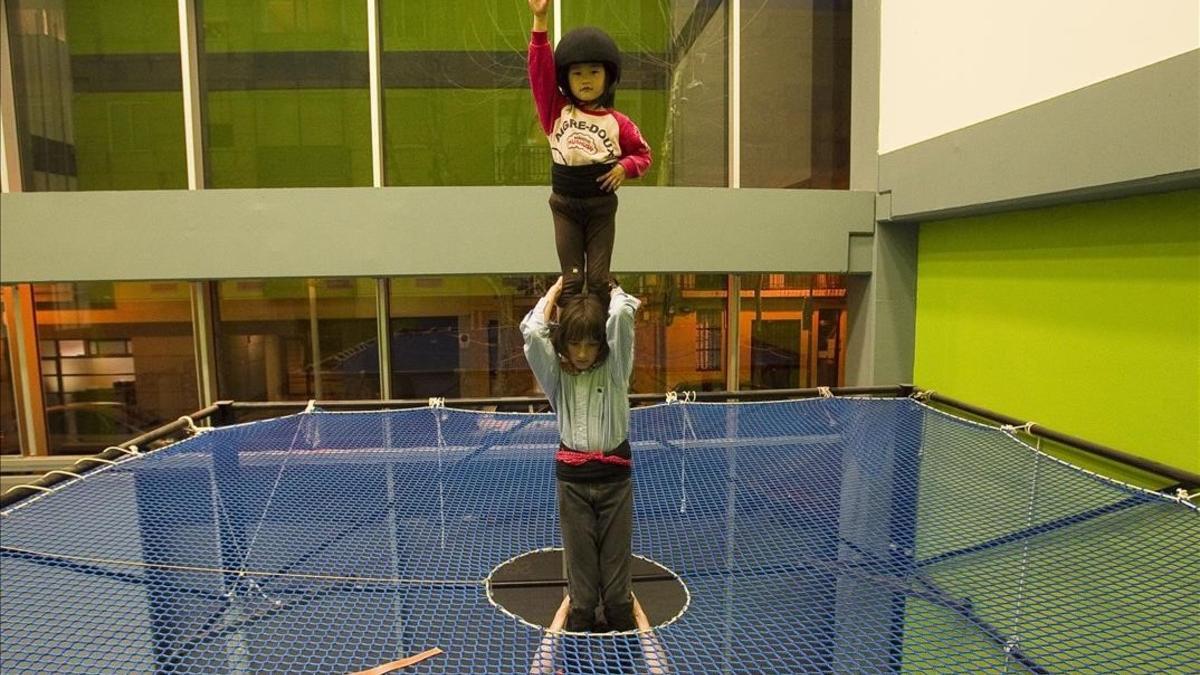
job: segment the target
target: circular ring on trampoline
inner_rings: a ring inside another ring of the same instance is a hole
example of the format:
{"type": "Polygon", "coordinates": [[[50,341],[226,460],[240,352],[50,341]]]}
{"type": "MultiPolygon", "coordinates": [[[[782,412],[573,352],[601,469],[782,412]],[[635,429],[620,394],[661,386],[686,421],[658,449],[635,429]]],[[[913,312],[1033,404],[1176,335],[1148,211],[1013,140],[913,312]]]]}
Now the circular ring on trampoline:
{"type": "MultiPolygon", "coordinates": [[[[488,601],[502,612],[528,626],[541,630],[547,629],[562,599],[566,584],[563,572],[562,547],[551,547],[524,552],[506,560],[495,567],[485,579],[488,601]]],[[[672,624],[684,614],[690,605],[690,592],[679,575],[651,559],[634,554],[632,566],[634,593],[650,621],[651,627],[655,629],[672,624]]],[[[583,633],[560,631],[569,635],[612,635],[637,634],[633,631],[583,633]]]]}

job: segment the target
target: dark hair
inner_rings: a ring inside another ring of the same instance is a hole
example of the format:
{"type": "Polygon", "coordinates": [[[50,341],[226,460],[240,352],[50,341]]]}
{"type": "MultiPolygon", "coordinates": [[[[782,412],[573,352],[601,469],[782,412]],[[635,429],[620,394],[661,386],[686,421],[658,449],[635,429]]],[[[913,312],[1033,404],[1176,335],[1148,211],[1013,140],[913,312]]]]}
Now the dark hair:
{"type": "Polygon", "coordinates": [[[609,352],[606,336],[607,309],[598,296],[589,293],[572,296],[561,307],[559,324],[552,337],[553,346],[558,354],[566,356],[568,342],[587,340],[595,340],[600,346],[596,361],[597,364],[604,361],[609,352]]]}
{"type": "Polygon", "coordinates": [[[555,50],[556,78],[560,89],[569,99],[578,104],[570,90],[568,73],[571,65],[579,63],[602,63],[606,72],[605,91],[595,101],[600,107],[611,108],[615,103],[615,88],[621,77],[621,58],[620,51],[611,37],[601,29],[592,27],[580,27],[570,31],[561,38],[555,50]]]}

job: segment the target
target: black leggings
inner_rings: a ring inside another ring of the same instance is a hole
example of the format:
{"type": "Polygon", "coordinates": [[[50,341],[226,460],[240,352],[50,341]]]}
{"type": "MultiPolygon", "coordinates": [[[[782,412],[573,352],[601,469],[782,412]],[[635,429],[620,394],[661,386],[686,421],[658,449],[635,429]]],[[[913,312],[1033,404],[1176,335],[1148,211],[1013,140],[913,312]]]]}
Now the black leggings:
{"type": "Polygon", "coordinates": [[[563,287],[559,301],[560,307],[569,297],[587,292],[599,295],[606,303],[611,278],[609,269],[615,234],[615,219],[618,203],[616,193],[595,197],[572,197],[552,193],[549,202],[554,222],[556,246],[563,278],[563,287]]]}

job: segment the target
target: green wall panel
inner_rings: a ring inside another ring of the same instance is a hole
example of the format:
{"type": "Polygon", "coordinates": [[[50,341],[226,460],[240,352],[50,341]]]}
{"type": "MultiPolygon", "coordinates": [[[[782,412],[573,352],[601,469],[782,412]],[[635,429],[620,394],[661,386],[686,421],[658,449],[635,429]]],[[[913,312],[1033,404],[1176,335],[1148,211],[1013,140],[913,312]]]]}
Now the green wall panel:
{"type": "Polygon", "coordinates": [[[203,0],[204,49],[208,52],[367,51],[366,3],[358,0],[203,0]]]}
{"type": "Polygon", "coordinates": [[[74,55],[99,55],[173,53],[178,54],[180,50],[178,26],[178,3],[173,0],[69,0],[66,4],[66,15],[69,50],[74,55]]]}
{"type": "Polygon", "coordinates": [[[383,49],[390,51],[418,50],[501,51],[525,52],[532,20],[526,0],[500,0],[483,3],[476,0],[442,0],[432,3],[420,3],[409,0],[381,0],[380,5],[380,25],[383,49]]]}
{"type": "Polygon", "coordinates": [[[74,127],[79,186],[80,190],[111,190],[187,188],[187,181],[182,104],[182,95],[173,92],[80,93],[74,96],[74,127]]]}
{"type": "MultiPolygon", "coordinates": [[[[387,184],[394,186],[456,185],[540,185],[549,183],[550,157],[547,142],[536,120],[532,97],[527,89],[391,89],[385,90],[385,136],[387,159],[387,184]]],[[[635,119],[652,149],[661,145],[666,125],[665,93],[653,91],[625,91],[618,95],[618,107],[635,119]]],[[[658,169],[657,161],[646,175],[626,185],[655,185],[658,169]]]]}
{"type": "Polygon", "coordinates": [[[612,2],[563,3],[563,27],[565,31],[577,26],[588,25],[600,27],[610,34],[623,52],[644,52],[661,53],[666,51],[671,35],[669,28],[673,20],[673,13],[682,14],[682,10],[671,9],[676,3],[663,1],[655,2],[644,2],[640,0],[621,0],[612,2]]]}
{"type": "Polygon", "coordinates": [[[543,184],[548,181],[549,151],[534,117],[532,100],[526,89],[387,89],[385,95],[387,176],[389,185],[518,185],[543,184]]]}
{"type": "MultiPolygon", "coordinates": [[[[920,231],[917,300],[915,380],[920,386],[1195,473],[1200,467],[1200,190],[1178,192],[923,224],[920,231]]],[[[1133,476],[1113,465],[1076,459],[1093,469],[1128,480],[1133,476]]]]}
{"type": "Polygon", "coordinates": [[[369,94],[367,90],[347,89],[322,90],[308,89],[288,91],[228,91],[210,92],[208,97],[210,166],[210,188],[247,187],[332,187],[369,186],[372,181],[371,171],[369,94]]]}

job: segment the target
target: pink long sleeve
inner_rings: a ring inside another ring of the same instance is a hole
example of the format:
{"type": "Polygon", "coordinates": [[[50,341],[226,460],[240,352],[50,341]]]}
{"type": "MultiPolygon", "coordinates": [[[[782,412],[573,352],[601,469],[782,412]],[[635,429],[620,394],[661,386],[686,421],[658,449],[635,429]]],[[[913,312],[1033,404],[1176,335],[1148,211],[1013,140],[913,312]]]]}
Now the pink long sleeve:
{"type": "Polygon", "coordinates": [[[651,163],[651,150],[635,123],[623,114],[613,111],[613,116],[618,120],[619,136],[619,143],[622,156],[619,162],[625,169],[627,177],[634,178],[644,175],[651,163]]]}
{"type": "Polygon", "coordinates": [[[531,91],[534,99],[542,129],[548,136],[551,132],[554,121],[562,107],[568,102],[558,89],[553,52],[546,32],[533,31],[531,35],[531,39],[528,50],[528,73],[531,91]]]}

